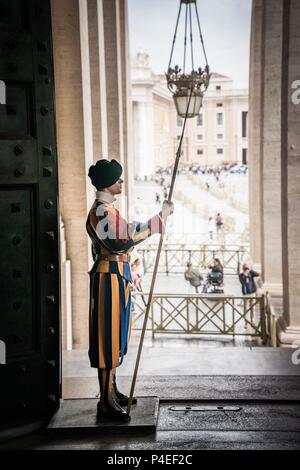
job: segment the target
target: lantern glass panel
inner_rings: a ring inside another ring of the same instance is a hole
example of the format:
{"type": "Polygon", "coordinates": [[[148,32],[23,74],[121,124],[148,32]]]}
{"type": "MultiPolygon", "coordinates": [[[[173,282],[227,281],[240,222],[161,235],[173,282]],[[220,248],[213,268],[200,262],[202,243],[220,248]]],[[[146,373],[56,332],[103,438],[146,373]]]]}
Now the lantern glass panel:
{"type": "MultiPolygon", "coordinates": [[[[190,118],[194,117],[200,113],[200,111],[202,104],[202,96],[200,95],[192,95],[188,111],[187,117],[190,118]]],[[[189,100],[189,96],[178,96],[174,95],[174,100],[177,112],[178,115],[184,118],[185,118],[187,110],[189,100]]]]}

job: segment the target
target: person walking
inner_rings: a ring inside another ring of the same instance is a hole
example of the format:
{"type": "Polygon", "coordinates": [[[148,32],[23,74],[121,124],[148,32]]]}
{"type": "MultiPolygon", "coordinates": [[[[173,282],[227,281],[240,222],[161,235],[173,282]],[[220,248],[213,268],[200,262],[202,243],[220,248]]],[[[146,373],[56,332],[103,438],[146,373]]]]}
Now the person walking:
{"type": "Polygon", "coordinates": [[[223,218],[220,212],[218,213],[217,214],[215,218],[215,222],[217,230],[217,231],[223,228],[221,227],[224,225],[223,218]]]}
{"type": "MultiPolygon", "coordinates": [[[[89,212],[86,224],[87,232],[91,240],[94,263],[90,273],[89,332],[89,357],[91,367],[98,369],[98,375],[100,390],[100,400],[97,405],[97,416],[124,421],[128,421],[129,417],[122,407],[128,405],[128,397],[118,391],[116,380],[116,370],[122,363],[127,352],[132,314],[131,309],[131,289],[130,254],[134,246],[156,233],[164,233],[167,219],[174,209],[173,203],[164,202],[161,211],[146,223],[136,222],[128,223],[114,206],[117,196],[121,194],[123,189],[122,166],[115,160],[102,159],[89,168],[89,176],[93,185],[96,189],[96,198],[89,212]]],[[[138,401],[134,397],[133,404],[138,401]]]]}
{"type": "Polygon", "coordinates": [[[219,242],[220,241],[220,237],[223,232],[224,223],[223,218],[220,212],[216,214],[215,221],[215,225],[217,234],[217,238],[219,242]]]}
{"type": "Polygon", "coordinates": [[[210,241],[213,241],[214,237],[215,228],[215,224],[213,218],[214,217],[209,217],[208,226],[208,236],[210,241]]]}

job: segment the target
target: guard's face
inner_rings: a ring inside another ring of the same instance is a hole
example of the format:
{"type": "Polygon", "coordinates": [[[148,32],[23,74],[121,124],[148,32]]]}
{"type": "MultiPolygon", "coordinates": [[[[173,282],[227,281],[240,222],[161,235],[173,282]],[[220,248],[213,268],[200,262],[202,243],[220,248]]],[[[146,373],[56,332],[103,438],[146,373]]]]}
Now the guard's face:
{"type": "Polygon", "coordinates": [[[107,188],[112,195],[117,195],[122,193],[122,186],[124,181],[120,178],[119,179],[114,185],[113,185],[108,188],[107,188]]]}

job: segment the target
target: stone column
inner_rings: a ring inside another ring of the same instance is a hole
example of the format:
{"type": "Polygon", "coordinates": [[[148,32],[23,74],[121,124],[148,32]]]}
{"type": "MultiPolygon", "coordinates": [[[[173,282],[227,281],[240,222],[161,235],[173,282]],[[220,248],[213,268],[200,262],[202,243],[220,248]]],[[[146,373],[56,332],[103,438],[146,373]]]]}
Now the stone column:
{"type": "Polygon", "coordinates": [[[270,292],[273,298],[282,298],[282,266],[281,262],[282,254],[281,223],[281,118],[282,46],[283,42],[282,31],[283,9],[283,0],[255,0],[253,4],[250,63],[249,143],[250,191],[250,217],[251,255],[254,262],[254,268],[261,272],[264,288],[270,292]]]}
{"type": "Polygon", "coordinates": [[[298,0],[286,0],[284,4],[284,48],[282,56],[283,60],[282,68],[284,74],[282,92],[282,228],[283,250],[283,277],[284,313],[279,322],[279,338],[282,343],[291,344],[295,343],[300,344],[300,240],[299,232],[300,226],[300,135],[299,131],[300,125],[300,37],[299,33],[300,15],[300,5],[298,0]]]}
{"type": "Polygon", "coordinates": [[[108,149],[108,154],[109,158],[117,158],[123,166],[124,170],[125,184],[125,193],[120,202],[120,208],[122,212],[127,211],[129,190],[132,184],[132,175],[128,170],[128,148],[129,142],[127,137],[130,124],[128,117],[129,107],[128,62],[129,58],[128,47],[127,16],[127,0],[103,0],[104,47],[105,57],[106,91],[107,121],[108,149]]]}
{"type": "Polygon", "coordinates": [[[64,221],[67,246],[67,258],[71,260],[72,268],[73,346],[77,348],[87,348],[88,332],[88,241],[85,229],[85,223],[88,205],[86,171],[86,152],[90,153],[86,132],[88,132],[87,123],[89,119],[88,103],[84,110],[84,96],[88,96],[88,91],[83,85],[82,75],[88,64],[87,57],[81,57],[81,43],[84,39],[84,31],[80,29],[80,16],[78,0],[51,0],[55,77],[57,137],[59,168],[59,185],[60,211],[64,221]]]}
{"type": "Polygon", "coordinates": [[[135,130],[134,135],[134,149],[135,173],[142,179],[147,178],[152,174],[154,174],[154,135],[153,131],[154,127],[154,115],[153,98],[152,93],[146,95],[148,100],[149,101],[136,101],[134,104],[134,126],[135,130]]]}
{"type": "Polygon", "coordinates": [[[261,181],[262,193],[262,276],[264,283],[264,288],[272,294],[273,299],[282,297],[282,267],[281,213],[281,99],[282,77],[282,49],[283,39],[282,35],[283,13],[283,0],[264,0],[264,55],[263,64],[264,68],[263,75],[264,84],[263,91],[262,159],[262,173],[263,177],[261,181]]]}
{"type": "Polygon", "coordinates": [[[121,206],[126,212],[133,180],[132,164],[130,164],[131,144],[131,107],[129,61],[127,0],[89,0],[88,5],[90,64],[91,76],[91,87],[93,130],[94,162],[100,158],[117,158],[124,167],[125,192],[121,206]]]}
{"type": "Polygon", "coordinates": [[[102,138],[101,127],[102,123],[101,108],[102,104],[101,101],[100,78],[100,55],[98,13],[98,0],[89,0],[87,5],[88,9],[88,26],[89,44],[90,66],[91,99],[92,111],[93,150],[93,161],[95,162],[104,156],[102,150],[102,138]]]}
{"type": "MultiPolygon", "coordinates": [[[[86,215],[95,199],[95,193],[88,176],[89,167],[93,164],[93,130],[92,107],[91,80],[90,55],[89,38],[88,6],[88,0],[79,0],[80,28],[81,71],[82,75],[82,94],[83,102],[84,134],[84,146],[85,150],[84,159],[85,164],[86,194],[86,215]]],[[[89,262],[89,266],[91,266],[92,262],[91,250],[88,251],[89,262]]]]}
{"type": "Polygon", "coordinates": [[[131,85],[131,69],[129,45],[128,16],[128,0],[119,0],[119,5],[118,18],[120,26],[119,33],[120,43],[122,90],[122,99],[123,111],[122,115],[123,119],[123,138],[124,152],[125,174],[127,185],[127,190],[126,194],[127,198],[127,211],[129,207],[130,209],[133,198],[133,186],[134,182],[133,165],[133,149],[132,136],[133,132],[132,125],[132,108],[131,85]]]}
{"type": "MultiPolygon", "coordinates": [[[[63,2],[52,0],[52,13],[56,93],[56,106],[59,162],[59,185],[61,214],[65,224],[67,255],[72,265],[73,344],[75,348],[86,348],[88,343],[88,272],[92,263],[90,245],[85,228],[86,217],[94,198],[94,190],[87,175],[89,166],[101,157],[117,158],[123,164],[127,193],[131,185],[128,157],[130,119],[128,115],[130,108],[128,61],[127,0],[67,0],[63,2]]],[[[122,212],[126,214],[126,197],[120,203],[122,212]]]]}
{"type": "Polygon", "coordinates": [[[262,105],[263,81],[263,0],[253,0],[251,30],[250,63],[249,98],[249,209],[250,231],[250,249],[251,257],[254,263],[254,268],[260,272],[262,268],[262,190],[261,186],[262,178],[261,166],[262,152],[262,124],[263,112],[262,105]]]}
{"type": "Polygon", "coordinates": [[[148,52],[141,49],[138,53],[132,64],[132,89],[133,111],[133,144],[134,175],[142,179],[151,177],[155,171],[155,142],[154,133],[161,124],[157,123],[163,118],[158,114],[155,122],[155,110],[159,110],[159,99],[156,95],[156,103],[155,100],[155,87],[158,82],[154,77],[150,65],[148,52]]]}
{"type": "Polygon", "coordinates": [[[66,253],[66,249],[65,230],[64,223],[60,218],[60,266],[61,274],[60,278],[61,286],[61,334],[62,350],[73,350],[72,325],[72,299],[71,276],[71,263],[69,259],[67,259],[66,253]]]}

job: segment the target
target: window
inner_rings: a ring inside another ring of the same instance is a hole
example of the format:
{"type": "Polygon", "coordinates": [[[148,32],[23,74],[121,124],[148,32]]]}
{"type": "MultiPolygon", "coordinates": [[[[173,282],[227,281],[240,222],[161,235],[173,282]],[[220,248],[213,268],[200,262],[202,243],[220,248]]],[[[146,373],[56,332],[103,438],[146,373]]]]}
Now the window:
{"type": "Polygon", "coordinates": [[[248,154],[247,149],[242,149],[242,161],[243,165],[247,165],[248,163],[247,154],[247,152],[248,154]]]}
{"type": "Polygon", "coordinates": [[[197,149],[197,155],[203,155],[204,152],[203,149],[197,149]]]}
{"type": "Polygon", "coordinates": [[[223,103],[217,103],[217,105],[215,106],[219,107],[223,107],[223,103]]]}
{"type": "Polygon", "coordinates": [[[222,140],[224,137],[224,135],[220,133],[221,134],[217,134],[217,138],[218,140],[222,140]]]}
{"type": "Polygon", "coordinates": [[[203,140],[204,137],[203,134],[198,134],[197,136],[197,140],[203,140]]]}
{"type": "Polygon", "coordinates": [[[203,115],[202,113],[198,115],[197,118],[197,126],[203,126],[203,115]]]}
{"type": "Polygon", "coordinates": [[[221,86],[219,85],[217,85],[216,88],[217,91],[221,91],[221,86]]]}
{"type": "Polygon", "coordinates": [[[180,140],[181,139],[181,135],[177,135],[177,140],[180,140]]]}
{"type": "Polygon", "coordinates": [[[182,127],[183,125],[183,119],[179,116],[177,116],[177,127],[182,127]]]}
{"type": "Polygon", "coordinates": [[[223,155],[224,151],[223,148],[218,148],[217,151],[218,156],[219,155],[223,155]]]}
{"type": "Polygon", "coordinates": [[[218,126],[222,126],[224,123],[224,117],[223,113],[217,113],[217,124],[218,126]]]}
{"type": "Polygon", "coordinates": [[[247,138],[247,126],[248,116],[248,112],[246,111],[244,112],[242,112],[242,138],[247,138]]]}

